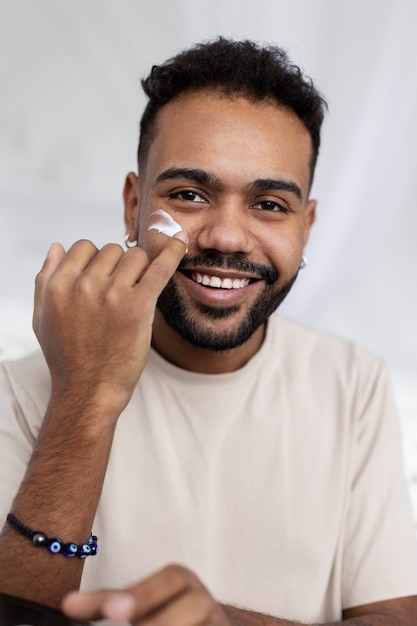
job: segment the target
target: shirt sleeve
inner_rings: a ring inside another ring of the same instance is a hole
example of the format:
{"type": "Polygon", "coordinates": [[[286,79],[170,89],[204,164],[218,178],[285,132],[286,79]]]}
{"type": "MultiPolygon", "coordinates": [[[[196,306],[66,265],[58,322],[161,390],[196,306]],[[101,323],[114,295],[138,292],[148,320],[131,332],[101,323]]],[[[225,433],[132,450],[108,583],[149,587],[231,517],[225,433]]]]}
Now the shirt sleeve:
{"type": "MultiPolygon", "coordinates": [[[[32,357],[27,362],[6,362],[0,363],[0,511],[0,528],[4,524],[14,498],[19,488],[29,462],[44,413],[45,401],[49,392],[47,385],[38,388],[37,396],[33,397],[29,390],[31,386],[30,379],[24,380],[31,369],[30,364],[34,365],[32,357]]],[[[36,388],[40,380],[41,372],[44,372],[45,368],[41,366],[33,376],[36,388]]]]}
{"type": "Polygon", "coordinates": [[[346,522],[343,567],[343,607],[348,608],[368,603],[417,594],[417,548],[408,488],[404,472],[400,431],[389,377],[383,364],[376,360],[374,365],[358,375],[357,395],[355,401],[356,409],[355,436],[349,504],[346,522]]]}

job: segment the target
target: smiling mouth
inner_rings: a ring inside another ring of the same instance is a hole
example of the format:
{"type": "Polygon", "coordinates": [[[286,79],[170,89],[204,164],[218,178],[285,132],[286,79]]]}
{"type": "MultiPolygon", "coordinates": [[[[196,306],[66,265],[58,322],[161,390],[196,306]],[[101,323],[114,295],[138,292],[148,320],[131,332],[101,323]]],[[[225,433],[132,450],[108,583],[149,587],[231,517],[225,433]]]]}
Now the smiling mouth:
{"type": "Polygon", "coordinates": [[[207,287],[222,289],[240,289],[245,287],[257,279],[241,278],[221,278],[218,276],[192,271],[185,274],[192,280],[207,287]]]}

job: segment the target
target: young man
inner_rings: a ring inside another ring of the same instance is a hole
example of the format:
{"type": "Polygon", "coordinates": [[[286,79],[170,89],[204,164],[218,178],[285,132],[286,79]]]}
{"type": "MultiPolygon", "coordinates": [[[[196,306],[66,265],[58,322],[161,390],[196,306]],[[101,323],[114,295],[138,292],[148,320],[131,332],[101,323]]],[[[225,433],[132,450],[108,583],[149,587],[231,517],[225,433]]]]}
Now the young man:
{"type": "Polygon", "coordinates": [[[0,590],[58,607],[77,619],[112,618],[147,624],[240,624],[337,623],[343,619],[361,625],[414,624],[417,618],[417,568],[412,524],[402,472],[399,437],[385,370],[379,360],[347,342],[303,329],[272,314],[289,291],[302,264],[303,252],[315,214],[315,201],[309,198],[324,107],[322,98],[279,49],[260,48],[251,43],[220,40],[193,48],[154,70],[143,85],[150,101],[142,119],[138,175],[128,174],[124,191],[128,252],[113,244],[99,250],[89,241],[78,241],[66,254],[59,244],[52,245],[36,283],[34,326],[45,356],[35,355],[3,367],[1,518],[6,521],[0,542],[0,590]],[[95,552],[95,541],[84,547],[92,528],[100,539],[100,553],[85,560],[85,552],[95,552]],[[65,595],[78,587],[83,574],[82,589],[117,588],[124,590],[65,595]]]}

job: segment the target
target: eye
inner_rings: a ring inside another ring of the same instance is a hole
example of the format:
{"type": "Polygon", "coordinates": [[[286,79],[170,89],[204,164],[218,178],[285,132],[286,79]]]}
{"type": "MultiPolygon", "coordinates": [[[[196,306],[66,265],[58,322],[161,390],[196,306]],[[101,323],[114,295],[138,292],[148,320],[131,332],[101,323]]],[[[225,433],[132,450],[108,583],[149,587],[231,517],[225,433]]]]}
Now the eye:
{"type": "Polygon", "coordinates": [[[287,214],[291,211],[285,204],[281,204],[275,201],[269,200],[264,200],[252,205],[252,208],[268,212],[281,212],[287,214]]]}
{"type": "Polygon", "coordinates": [[[205,203],[206,201],[201,195],[194,191],[190,190],[183,190],[170,194],[170,198],[175,198],[189,202],[196,203],[205,203]]]}

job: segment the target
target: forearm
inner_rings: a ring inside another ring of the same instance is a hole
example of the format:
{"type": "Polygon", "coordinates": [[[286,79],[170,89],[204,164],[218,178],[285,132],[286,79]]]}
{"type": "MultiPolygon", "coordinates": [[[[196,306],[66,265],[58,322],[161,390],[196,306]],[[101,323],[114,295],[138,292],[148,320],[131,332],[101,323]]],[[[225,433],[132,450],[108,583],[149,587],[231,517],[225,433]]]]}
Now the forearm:
{"type": "MultiPolygon", "coordinates": [[[[99,250],[89,241],[79,241],[66,253],[60,244],[52,245],[43,266],[37,277],[35,292],[34,327],[51,374],[52,396],[30,463],[20,489],[14,501],[12,512],[22,523],[51,537],[60,537],[64,542],[85,543],[90,535],[103,484],[117,419],[128,403],[144,368],[151,343],[152,327],[157,299],[183,257],[188,240],[182,231],[174,236],[151,262],[145,251],[137,247],[125,253],[118,245],[110,244],[99,250]]],[[[47,550],[38,547],[7,526],[0,537],[0,591],[21,596],[58,607],[65,592],[78,588],[84,560],[49,554],[47,550]]]]}
{"type": "MultiPolygon", "coordinates": [[[[322,624],[310,624],[310,626],[336,626],[339,624],[344,624],[354,626],[410,626],[415,623],[413,617],[402,615],[399,611],[386,609],[373,613],[366,614],[341,621],[322,624]]],[[[269,615],[242,609],[226,605],[222,605],[232,626],[307,626],[304,622],[296,622],[278,618],[269,615]]]]}
{"type": "MultiPolygon", "coordinates": [[[[106,419],[107,415],[97,415],[99,408],[92,403],[83,406],[81,401],[71,401],[62,398],[50,402],[30,463],[11,510],[17,519],[34,530],[42,531],[49,537],[58,537],[65,542],[86,543],[91,533],[105,474],[113,436],[115,420],[106,419]]],[[[28,538],[21,535],[6,524],[0,537],[0,591],[37,601],[52,606],[58,606],[65,592],[79,587],[84,560],[77,557],[67,558],[60,554],[51,554],[47,549],[36,547],[28,538]]]]}

